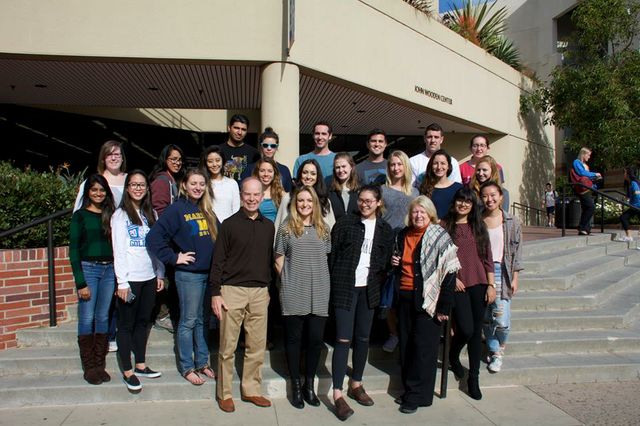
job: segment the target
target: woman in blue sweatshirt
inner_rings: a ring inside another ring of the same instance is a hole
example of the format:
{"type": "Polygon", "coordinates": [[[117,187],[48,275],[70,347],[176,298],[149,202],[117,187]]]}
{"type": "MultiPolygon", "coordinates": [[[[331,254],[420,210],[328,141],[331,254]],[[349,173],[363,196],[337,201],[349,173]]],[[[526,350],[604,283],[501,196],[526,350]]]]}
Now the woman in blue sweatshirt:
{"type": "Polygon", "coordinates": [[[147,245],[152,254],[164,263],[175,266],[175,278],[179,299],[180,317],[177,330],[177,341],[180,372],[190,383],[201,386],[204,382],[199,373],[211,378],[215,377],[213,370],[208,366],[209,352],[203,334],[203,305],[209,270],[217,235],[217,220],[213,211],[211,198],[207,189],[211,185],[203,172],[197,169],[189,169],[180,186],[180,198],[167,208],[147,235],[147,245]]]}

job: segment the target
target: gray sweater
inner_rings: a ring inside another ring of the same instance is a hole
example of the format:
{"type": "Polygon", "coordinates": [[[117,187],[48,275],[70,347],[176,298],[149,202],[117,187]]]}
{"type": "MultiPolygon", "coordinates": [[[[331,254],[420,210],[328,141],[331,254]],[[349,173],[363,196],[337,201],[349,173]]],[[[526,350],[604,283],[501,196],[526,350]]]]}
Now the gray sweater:
{"type": "Polygon", "coordinates": [[[411,195],[407,195],[402,192],[389,187],[385,185],[381,186],[382,194],[382,198],[384,203],[385,211],[382,217],[391,227],[394,231],[396,233],[405,227],[404,220],[408,213],[408,207],[412,200],[416,198],[419,194],[417,189],[412,187],[412,191],[411,195]]]}

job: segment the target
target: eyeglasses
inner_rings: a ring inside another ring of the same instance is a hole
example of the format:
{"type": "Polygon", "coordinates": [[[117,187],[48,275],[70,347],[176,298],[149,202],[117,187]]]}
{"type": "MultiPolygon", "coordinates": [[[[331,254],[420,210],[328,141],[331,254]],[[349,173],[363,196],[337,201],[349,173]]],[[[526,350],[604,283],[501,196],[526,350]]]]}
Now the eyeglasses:
{"type": "Polygon", "coordinates": [[[375,199],[359,199],[357,200],[359,204],[363,204],[369,206],[373,205],[377,200],[375,199]]]}
{"type": "Polygon", "coordinates": [[[122,154],[120,153],[111,153],[107,155],[107,157],[120,158],[122,157],[122,154]]]}
{"type": "Polygon", "coordinates": [[[278,144],[276,144],[262,143],[261,145],[263,149],[276,149],[278,148],[278,144]]]}
{"type": "Polygon", "coordinates": [[[171,157],[166,159],[169,161],[175,164],[181,164],[183,162],[182,158],[178,157],[171,157]]]}
{"type": "Polygon", "coordinates": [[[471,147],[471,148],[476,149],[483,148],[487,148],[487,145],[485,144],[473,144],[471,147]]]}
{"type": "Polygon", "coordinates": [[[147,188],[147,184],[145,183],[129,183],[128,186],[129,188],[136,189],[145,189],[147,188]]]}
{"type": "Polygon", "coordinates": [[[456,203],[462,205],[470,206],[473,204],[472,200],[460,199],[455,200],[456,203]]]}

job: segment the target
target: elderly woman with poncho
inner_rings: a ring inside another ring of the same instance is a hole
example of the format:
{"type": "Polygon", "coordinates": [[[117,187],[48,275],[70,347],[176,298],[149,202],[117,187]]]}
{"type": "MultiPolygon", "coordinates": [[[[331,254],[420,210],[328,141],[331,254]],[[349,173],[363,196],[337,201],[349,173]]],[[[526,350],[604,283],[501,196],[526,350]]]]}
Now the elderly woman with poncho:
{"type": "Polygon", "coordinates": [[[461,267],[457,257],[457,248],[453,243],[448,233],[439,225],[435,206],[427,196],[419,196],[410,203],[406,222],[407,226],[398,235],[391,264],[396,268],[396,277],[398,328],[400,342],[401,374],[404,394],[395,401],[400,404],[400,412],[407,414],[414,413],[418,407],[426,407],[432,405],[437,366],[437,357],[442,321],[447,320],[453,300],[456,273],[461,267]]]}

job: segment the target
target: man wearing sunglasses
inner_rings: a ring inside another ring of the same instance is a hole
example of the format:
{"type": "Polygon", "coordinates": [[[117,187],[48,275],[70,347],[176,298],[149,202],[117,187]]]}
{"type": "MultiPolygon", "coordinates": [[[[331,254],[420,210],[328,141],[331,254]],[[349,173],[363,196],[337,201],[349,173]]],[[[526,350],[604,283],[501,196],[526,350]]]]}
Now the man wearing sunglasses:
{"type": "MultiPolygon", "coordinates": [[[[271,127],[267,127],[262,134],[259,135],[258,142],[258,148],[262,158],[272,158],[275,162],[275,155],[279,146],[279,136],[271,127]]],[[[292,179],[290,169],[286,166],[276,161],[277,166],[280,174],[283,187],[286,192],[291,192],[292,188],[292,179]]],[[[243,172],[241,177],[242,179],[251,176],[256,165],[255,161],[246,167],[243,172]]]]}
{"type": "Polygon", "coordinates": [[[248,164],[256,162],[260,157],[258,151],[253,147],[244,142],[249,126],[249,118],[241,114],[236,114],[231,117],[228,128],[229,136],[227,142],[220,145],[220,148],[226,159],[226,163],[224,166],[224,175],[241,183],[242,175],[248,164]]]}

